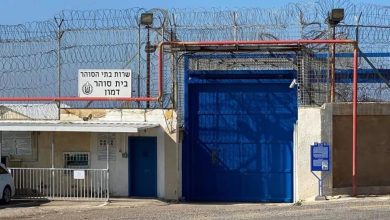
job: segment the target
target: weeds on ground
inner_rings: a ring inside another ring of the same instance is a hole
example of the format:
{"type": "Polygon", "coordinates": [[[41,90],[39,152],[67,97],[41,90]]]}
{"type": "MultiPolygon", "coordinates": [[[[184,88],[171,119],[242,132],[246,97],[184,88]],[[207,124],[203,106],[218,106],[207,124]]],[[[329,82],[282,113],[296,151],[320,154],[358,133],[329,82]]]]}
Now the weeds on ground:
{"type": "Polygon", "coordinates": [[[292,205],[296,206],[302,206],[303,204],[303,200],[299,200],[292,205]]]}

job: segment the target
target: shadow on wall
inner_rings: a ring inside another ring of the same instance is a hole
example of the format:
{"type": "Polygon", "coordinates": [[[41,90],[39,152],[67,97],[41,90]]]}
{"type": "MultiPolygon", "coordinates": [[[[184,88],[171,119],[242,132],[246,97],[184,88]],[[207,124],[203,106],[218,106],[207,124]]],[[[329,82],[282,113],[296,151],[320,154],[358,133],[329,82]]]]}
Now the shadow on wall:
{"type": "MultiPolygon", "coordinates": [[[[358,125],[357,166],[357,183],[359,187],[382,186],[390,186],[390,177],[388,169],[390,166],[390,137],[389,133],[390,127],[390,116],[382,115],[366,115],[362,116],[358,116],[358,125]]],[[[352,143],[352,119],[351,115],[337,115],[333,117],[333,184],[334,188],[351,187],[351,182],[352,176],[351,172],[352,168],[352,151],[351,147],[352,143]]]]}

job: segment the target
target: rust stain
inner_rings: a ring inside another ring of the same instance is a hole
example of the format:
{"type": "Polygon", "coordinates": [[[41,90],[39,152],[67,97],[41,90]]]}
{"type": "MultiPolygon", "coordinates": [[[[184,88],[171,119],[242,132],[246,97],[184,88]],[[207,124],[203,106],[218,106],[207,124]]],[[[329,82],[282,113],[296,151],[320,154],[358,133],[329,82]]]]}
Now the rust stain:
{"type": "Polygon", "coordinates": [[[168,110],[164,112],[164,115],[166,119],[173,119],[173,110],[168,110]]]}
{"type": "Polygon", "coordinates": [[[101,118],[106,116],[107,115],[107,111],[103,109],[61,109],[61,113],[66,114],[74,115],[82,119],[82,118],[86,118],[90,117],[90,119],[97,118],[101,118]]]}

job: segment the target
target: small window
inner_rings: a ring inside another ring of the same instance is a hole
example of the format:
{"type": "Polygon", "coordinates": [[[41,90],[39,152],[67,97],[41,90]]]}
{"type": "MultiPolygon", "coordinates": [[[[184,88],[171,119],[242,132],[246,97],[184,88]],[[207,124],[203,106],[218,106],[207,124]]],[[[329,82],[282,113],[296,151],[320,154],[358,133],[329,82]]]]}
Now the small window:
{"type": "Polygon", "coordinates": [[[89,168],[90,161],[89,163],[89,161],[90,157],[88,152],[65,152],[64,155],[64,168],[77,169],[85,169],[89,168]]]}

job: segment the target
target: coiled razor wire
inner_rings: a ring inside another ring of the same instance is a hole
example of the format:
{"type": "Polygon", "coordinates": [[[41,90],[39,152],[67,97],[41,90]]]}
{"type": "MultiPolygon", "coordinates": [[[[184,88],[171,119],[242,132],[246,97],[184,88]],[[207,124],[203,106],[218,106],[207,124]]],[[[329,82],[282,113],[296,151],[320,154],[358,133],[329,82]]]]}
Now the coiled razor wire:
{"type": "MultiPolygon", "coordinates": [[[[167,40],[186,41],[251,40],[316,39],[328,39],[331,31],[325,21],[331,8],[345,8],[345,19],[336,29],[336,39],[356,39],[356,22],[360,15],[359,42],[360,49],[366,53],[390,53],[390,8],[371,4],[357,4],[347,0],[325,0],[288,4],[284,7],[268,9],[260,8],[225,9],[149,9],[135,8],[119,10],[62,11],[51,20],[27,23],[22,25],[0,25],[0,93],[2,97],[22,96],[26,97],[64,95],[77,96],[77,70],[83,68],[131,68],[133,75],[133,96],[144,96],[146,92],[146,55],[145,51],[147,30],[139,22],[140,14],[147,11],[154,13],[154,22],[150,30],[150,41],[154,45],[167,40]],[[59,81],[62,86],[59,95],[57,85],[59,81]]],[[[161,103],[152,103],[151,108],[171,107],[174,97],[172,85],[176,74],[180,74],[170,56],[166,55],[164,66],[164,96],[161,103]]],[[[389,90],[383,82],[360,84],[359,101],[390,101],[389,90]]],[[[70,107],[123,107],[142,108],[146,106],[144,102],[123,105],[123,102],[97,102],[88,105],[84,102],[66,102],[70,107]]],[[[157,54],[153,51],[151,66],[151,95],[157,95],[157,54]]],[[[381,69],[389,68],[389,56],[371,58],[374,64],[381,69]]],[[[343,84],[338,91],[341,95],[339,101],[350,101],[349,84],[343,84]]],[[[309,45],[311,50],[326,51],[323,45],[309,45]]],[[[360,68],[370,68],[364,61],[359,61],[360,68]]]]}

